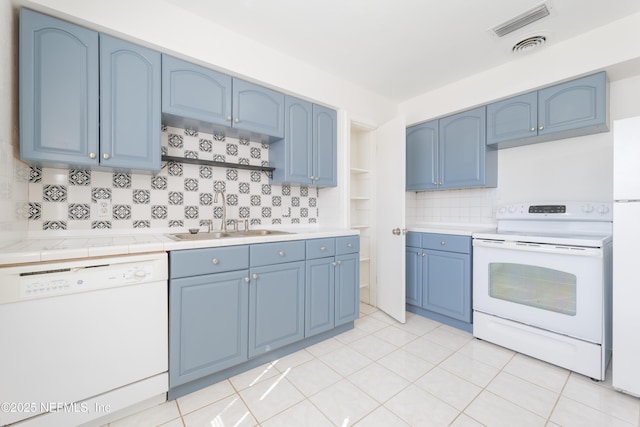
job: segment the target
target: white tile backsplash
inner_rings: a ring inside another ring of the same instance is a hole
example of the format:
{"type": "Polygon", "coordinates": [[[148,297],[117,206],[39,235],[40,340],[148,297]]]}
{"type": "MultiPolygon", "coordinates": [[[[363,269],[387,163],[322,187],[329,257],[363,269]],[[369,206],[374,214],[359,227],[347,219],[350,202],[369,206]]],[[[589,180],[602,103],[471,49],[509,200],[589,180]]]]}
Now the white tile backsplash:
{"type": "Polygon", "coordinates": [[[406,210],[407,222],[408,226],[424,223],[480,224],[494,224],[496,211],[501,204],[498,188],[482,188],[480,189],[469,189],[411,192],[406,192],[406,210]]]}

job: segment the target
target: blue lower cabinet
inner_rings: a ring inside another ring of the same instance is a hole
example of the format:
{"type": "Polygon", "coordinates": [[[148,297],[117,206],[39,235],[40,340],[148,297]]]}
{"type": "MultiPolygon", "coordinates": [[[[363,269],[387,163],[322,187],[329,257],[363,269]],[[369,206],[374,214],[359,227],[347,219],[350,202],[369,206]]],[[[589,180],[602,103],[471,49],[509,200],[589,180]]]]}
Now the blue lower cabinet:
{"type": "Polygon", "coordinates": [[[294,342],[304,339],[304,321],[305,261],[250,268],[249,312],[249,358],[254,357],[294,342]]]}
{"type": "Polygon", "coordinates": [[[247,282],[248,270],[211,274],[185,278],[171,279],[170,284],[169,312],[170,318],[170,336],[169,373],[171,387],[175,387],[239,364],[247,360],[248,332],[249,286],[247,282]]]}
{"type": "Polygon", "coordinates": [[[334,257],[327,257],[318,259],[306,260],[306,267],[305,302],[305,337],[311,336],[332,329],[335,324],[335,262],[334,257]]]}
{"type": "Polygon", "coordinates": [[[472,290],[471,275],[471,237],[452,235],[428,233],[409,233],[408,241],[413,245],[420,246],[406,246],[406,298],[407,310],[464,330],[471,331],[472,313],[471,294],[472,290]]]}
{"type": "Polygon", "coordinates": [[[335,291],[335,325],[337,326],[357,319],[359,315],[359,253],[336,256],[335,291]]]}

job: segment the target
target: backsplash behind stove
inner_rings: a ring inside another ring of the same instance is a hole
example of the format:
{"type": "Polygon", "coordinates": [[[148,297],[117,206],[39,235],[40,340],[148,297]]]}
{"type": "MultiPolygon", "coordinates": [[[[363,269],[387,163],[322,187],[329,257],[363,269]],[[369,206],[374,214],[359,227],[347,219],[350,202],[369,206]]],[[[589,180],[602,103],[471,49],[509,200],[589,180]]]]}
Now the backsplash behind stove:
{"type": "MultiPolygon", "coordinates": [[[[162,162],[163,169],[155,175],[84,170],[31,167],[29,181],[29,231],[35,231],[111,229],[123,231],[134,229],[165,228],[191,228],[200,226],[202,220],[213,219],[215,228],[219,227],[222,216],[222,203],[214,203],[214,189],[225,191],[227,204],[227,219],[250,220],[251,225],[295,224],[315,224],[318,219],[319,191],[315,187],[280,185],[272,185],[266,172],[172,162],[162,162]],[[105,216],[99,214],[99,201],[110,201],[111,213],[105,216]]],[[[171,156],[223,161],[233,163],[263,166],[269,163],[269,146],[261,143],[164,126],[162,134],[162,153],[171,156]]]]}

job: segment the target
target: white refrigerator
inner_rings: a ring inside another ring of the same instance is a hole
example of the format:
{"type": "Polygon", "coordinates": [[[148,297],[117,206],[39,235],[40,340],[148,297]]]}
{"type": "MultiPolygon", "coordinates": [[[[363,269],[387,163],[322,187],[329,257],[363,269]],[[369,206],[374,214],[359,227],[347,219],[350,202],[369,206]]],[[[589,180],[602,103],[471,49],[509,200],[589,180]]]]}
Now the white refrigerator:
{"type": "Polygon", "coordinates": [[[613,126],[614,150],[614,163],[613,172],[614,176],[613,249],[613,301],[612,386],[618,390],[640,397],[640,252],[638,248],[640,241],[640,116],[616,121],[613,126]]]}

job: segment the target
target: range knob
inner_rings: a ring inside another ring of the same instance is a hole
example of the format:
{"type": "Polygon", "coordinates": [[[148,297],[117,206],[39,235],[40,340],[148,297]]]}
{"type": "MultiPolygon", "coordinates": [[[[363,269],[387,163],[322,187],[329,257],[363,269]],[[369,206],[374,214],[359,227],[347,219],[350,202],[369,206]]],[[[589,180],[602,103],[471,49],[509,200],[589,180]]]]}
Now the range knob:
{"type": "Polygon", "coordinates": [[[506,212],[507,210],[507,208],[503,206],[504,207],[500,207],[498,210],[499,214],[500,212],[501,214],[506,212]]]}
{"type": "Polygon", "coordinates": [[[582,211],[585,213],[590,213],[594,211],[594,207],[592,205],[588,204],[582,206],[582,211]]]}
{"type": "Polygon", "coordinates": [[[509,205],[508,208],[508,212],[511,213],[515,213],[517,211],[517,207],[514,205],[509,205]]]}
{"type": "Polygon", "coordinates": [[[597,212],[604,215],[605,213],[606,215],[609,211],[609,207],[605,205],[602,205],[597,208],[597,212]]]}

